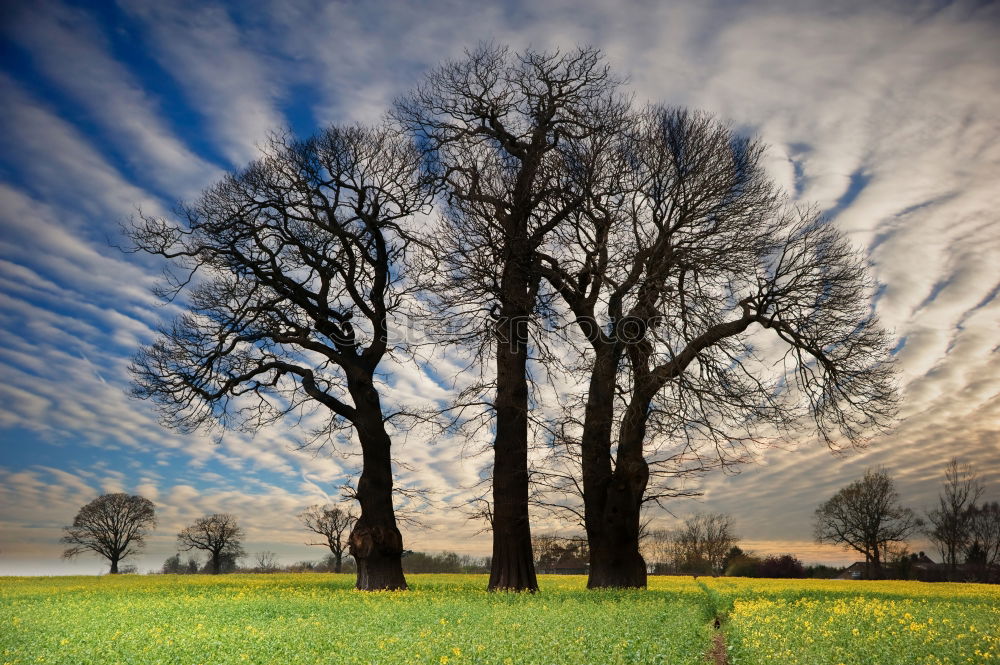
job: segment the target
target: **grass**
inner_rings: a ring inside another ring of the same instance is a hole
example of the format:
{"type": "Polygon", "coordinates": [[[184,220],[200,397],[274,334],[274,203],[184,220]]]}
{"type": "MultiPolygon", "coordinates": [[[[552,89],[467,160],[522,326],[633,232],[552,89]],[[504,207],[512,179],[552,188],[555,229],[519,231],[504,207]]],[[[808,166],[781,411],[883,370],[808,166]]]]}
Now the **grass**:
{"type": "Polygon", "coordinates": [[[485,576],[443,575],[410,575],[411,592],[360,593],[352,590],[353,579],[347,575],[299,574],[291,575],[181,576],[132,576],[89,578],[8,578],[0,582],[0,647],[3,663],[207,663],[309,663],[394,665],[537,664],[567,663],[701,664],[710,631],[700,612],[700,595],[692,583],[668,585],[650,592],[632,591],[586,592],[584,577],[544,578],[538,595],[487,594],[485,576]]]}
{"type": "Polygon", "coordinates": [[[324,574],[275,575],[0,578],[0,663],[142,664],[309,663],[390,665],[526,665],[583,664],[704,665],[711,642],[713,617],[722,615],[730,665],[782,664],[863,665],[988,663],[1000,658],[1000,588],[976,585],[844,581],[650,578],[650,590],[588,592],[581,576],[542,576],[539,595],[487,594],[485,575],[410,575],[411,592],[354,592],[352,576],[324,574]]]}
{"type": "Polygon", "coordinates": [[[950,665],[1000,662],[1000,587],[974,584],[936,584],[890,581],[885,582],[719,579],[707,583],[730,602],[726,634],[730,665],[753,665],[775,663],[790,665],[950,665]]]}

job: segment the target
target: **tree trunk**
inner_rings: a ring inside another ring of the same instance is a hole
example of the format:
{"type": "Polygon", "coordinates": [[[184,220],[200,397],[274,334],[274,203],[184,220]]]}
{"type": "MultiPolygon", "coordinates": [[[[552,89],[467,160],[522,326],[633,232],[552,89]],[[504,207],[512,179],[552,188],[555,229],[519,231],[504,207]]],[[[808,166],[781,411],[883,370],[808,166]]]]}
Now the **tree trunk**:
{"type": "MultiPolygon", "coordinates": [[[[639,550],[640,511],[649,473],[643,454],[642,446],[645,436],[646,415],[650,401],[645,395],[633,395],[620,428],[616,467],[601,496],[600,511],[595,518],[587,517],[591,554],[591,563],[587,588],[645,588],[647,584],[646,564],[639,550]]],[[[586,507],[588,511],[598,507],[597,501],[586,507]]]]}
{"type": "Polygon", "coordinates": [[[628,528],[631,516],[623,516],[617,525],[608,524],[607,532],[602,534],[596,539],[590,541],[591,563],[587,585],[588,589],[613,588],[645,588],[647,584],[646,564],[639,551],[637,537],[629,535],[632,530],[628,528]]]}
{"type": "Polygon", "coordinates": [[[591,589],[600,588],[644,588],[647,584],[646,564],[639,549],[640,512],[643,492],[637,490],[638,486],[646,484],[638,480],[644,475],[641,471],[624,474],[620,469],[615,472],[604,498],[605,509],[598,520],[589,520],[588,537],[590,549],[590,567],[587,586],[591,589]]]}
{"type": "Polygon", "coordinates": [[[378,394],[368,379],[367,385],[350,387],[357,414],[355,424],[362,450],[363,467],[357,488],[357,497],[362,512],[349,537],[349,549],[357,563],[356,589],[366,591],[389,590],[406,590],[407,585],[401,566],[403,547],[402,536],[396,523],[392,500],[391,440],[386,432],[378,394]]]}
{"type": "Polygon", "coordinates": [[[211,573],[215,575],[220,574],[221,570],[221,563],[222,555],[221,551],[211,551],[211,573]]]}
{"type": "Polygon", "coordinates": [[[616,360],[612,346],[597,346],[588,389],[588,399],[585,412],[584,428],[581,440],[584,512],[590,557],[588,588],[621,587],[622,578],[630,578],[624,571],[632,568],[621,561],[621,550],[613,534],[617,526],[610,521],[607,509],[613,473],[611,462],[611,442],[613,418],[616,360]]]}
{"type": "Polygon", "coordinates": [[[335,568],[334,573],[342,573],[342,555],[338,554],[335,554],[334,557],[335,564],[335,568]]]}
{"type": "Polygon", "coordinates": [[[538,591],[533,561],[528,506],[527,438],[528,434],[527,335],[528,316],[533,308],[533,297],[527,266],[518,265],[517,261],[507,261],[502,280],[502,293],[506,302],[497,325],[497,390],[494,404],[496,416],[496,436],[494,446],[493,491],[493,548],[491,574],[488,589],[492,591],[538,591]]]}
{"type": "Polygon", "coordinates": [[[113,558],[109,561],[111,561],[110,574],[119,574],[119,569],[118,565],[119,561],[118,558],[113,558]]]}

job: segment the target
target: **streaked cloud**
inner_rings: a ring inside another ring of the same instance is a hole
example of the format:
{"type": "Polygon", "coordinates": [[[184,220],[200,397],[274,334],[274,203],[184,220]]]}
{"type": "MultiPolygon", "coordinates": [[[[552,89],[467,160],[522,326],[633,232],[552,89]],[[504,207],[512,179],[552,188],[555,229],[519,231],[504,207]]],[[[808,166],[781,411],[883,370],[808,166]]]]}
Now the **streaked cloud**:
{"type": "MultiPolygon", "coordinates": [[[[20,8],[4,23],[5,37],[19,55],[0,79],[0,336],[0,573],[42,558],[56,570],[97,572],[98,562],[59,564],[58,532],[80,506],[108,488],[140,492],[156,500],[162,520],[140,568],[154,568],[173,551],[173,533],[204,512],[232,511],[248,526],[250,551],[275,550],[287,561],[320,557],[290,517],[310,504],[329,500],[360,465],[348,440],[335,451],[299,452],[300,432],[291,422],[249,438],[235,434],[183,436],[161,429],[148,405],[126,397],[128,355],[179,309],[159,304],[148,292],[163,266],[108,245],[135,207],[162,215],[227,169],[245,163],[268,131],[289,124],[304,132],[329,121],[375,120],[431,66],[485,40],[547,49],[589,43],[602,48],[638,99],[706,108],[770,143],[769,169],[795,197],[821,205],[867,254],[877,283],[877,313],[901,341],[897,355],[904,399],[900,427],[859,453],[839,457],[806,442],[791,450],[772,449],[739,476],[710,476],[703,500],[676,503],[674,513],[726,510],[755,550],[794,551],[807,560],[852,558],[810,543],[812,508],[871,466],[884,465],[895,475],[903,500],[918,509],[934,503],[944,465],[954,455],[977,465],[993,499],[1000,499],[1000,378],[996,330],[1000,330],[1000,56],[1000,7],[989,3],[728,2],[510,2],[479,6],[459,2],[358,4],[317,2],[177,3],[124,0],[107,10],[50,1],[20,8]]],[[[397,433],[398,485],[436,490],[425,528],[406,530],[408,548],[488,554],[489,540],[460,510],[490,459],[472,446],[417,430],[397,433]]],[[[386,388],[392,402],[413,406],[439,399],[471,379],[458,356],[445,350],[427,360],[433,371],[405,361],[386,366],[386,388]]],[[[538,531],[574,531],[574,526],[539,513],[538,531]]]]}

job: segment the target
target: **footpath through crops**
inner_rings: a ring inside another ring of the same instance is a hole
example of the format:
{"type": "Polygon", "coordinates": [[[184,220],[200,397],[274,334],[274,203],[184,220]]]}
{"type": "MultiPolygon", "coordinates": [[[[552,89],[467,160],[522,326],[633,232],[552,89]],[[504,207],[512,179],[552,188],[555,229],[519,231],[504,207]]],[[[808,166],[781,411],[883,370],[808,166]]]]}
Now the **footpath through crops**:
{"type": "Polygon", "coordinates": [[[712,642],[714,618],[720,617],[730,665],[752,665],[756,663],[874,665],[1000,662],[1000,588],[978,585],[840,581],[715,579],[680,577],[651,577],[649,591],[586,592],[584,576],[542,576],[539,595],[487,594],[484,575],[410,575],[410,592],[354,592],[350,575],[280,574],[272,575],[0,578],[0,663],[83,663],[286,664],[443,665],[620,664],[704,665],[712,642]]]}

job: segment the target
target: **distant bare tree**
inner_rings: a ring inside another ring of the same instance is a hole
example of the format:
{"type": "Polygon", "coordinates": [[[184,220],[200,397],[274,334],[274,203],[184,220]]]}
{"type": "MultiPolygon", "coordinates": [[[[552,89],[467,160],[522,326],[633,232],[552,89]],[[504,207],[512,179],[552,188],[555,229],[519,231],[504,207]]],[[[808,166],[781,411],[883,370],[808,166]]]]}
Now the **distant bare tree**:
{"type": "Polygon", "coordinates": [[[528,372],[531,336],[539,317],[540,264],[536,253],[553,230],[586,203],[586,196],[567,191],[568,175],[581,145],[620,126],[627,105],[618,98],[617,85],[598,50],[583,48],[564,53],[546,53],[529,50],[513,55],[504,47],[484,45],[457,61],[449,62],[429,74],[417,90],[397,104],[395,116],[425,150],[425,167],[443,188],[441,222],[430,235],[433,258],[431,286],[441,306],[436,311],[453,340],[468,343],[483,361],[495,361],[495,375],[456,400],[458,414],[478,408],[495,423],[492,478],[493,553],[489,590],[536,591],[529,521],[528,441],[531,416],[528,372]]]}
{"type": "Polygon", "coordinates": [[[149,530],[156,525],[154,503],[140,496],[123,493],[114,493],[100,496],[80,509],[71,526],[64,527],[64,535],[60,541],[70,545],[63,553],[64,558],[72,558],[86,551],[91,551],[109,560],[111,574],[119,574],[119,561],[142,549],[149,530]]]}
{"type": "Polygon", "coordinates": [[[686,519],[679,529],[674,532],[676,547],[675,551],[680,557],[681,567],[688,566],[695,570],[704,567],[707,571],[717,575],[724,571],[726,558],[730,551],[738,542],[738,538],[734,532],[732,518],[728,515],[721,513],[696,514],[686,519]]]}
{"type": "Polygon", "coordinates": [[[585,567],[589,559],[589,551],[585,537],[566,537],[549,534],[543,534],[533,537],[532,545],[537,569],[548,572],[556,572],[559,564],[570,564],[572,568],[585,567]]]}
{"type": "Polygon", "coordinates": [[[925,533],[938,548],[942,556],[943,563],[948,564],[952,575],[965,549],[970,545],[973,538],[972,529],[972,510],[984,490],[970,464],[960,465],[957,459],[953,458],[946,469],[942,495],[940,493],[938,507],[927,512],[928,525],[925,533]]]}
{"type": "Polygon", "coordinates": [[[267,573],[272,572],[278,569],[277,558],[276,552],[268,551],[263,551],[255,554],[255,569],[259,572],[267,573]]]}
{"type": "Polygon", "coordinates": [[[335,562],[334,573],[340,573],[342,568],[342,559],[344,554],[346,542],[345,534],[347,534],[356,520],[356,516],[351,512],[336,506],[328,506],[312,505],[298,516],[307,529],[323,537],[324,542],[317,543],[311,542],[306,544],[325,546],[330,550],[335,562]]]}
{"type": "Polygon", "coordinates": [[[188,311],[162,330],[151,345],[140,348],[130,368],[135,396],[155,402],[166,424],[184,431],[215,424],[255,431],[288,415],[299,418],[318,413],[325,423],[305,442],[332,441],[353,429],[361,446],[362,470],[355,489],[361,512],[350,537],[350,549],[358,564],[357,589],[406,589],[400,561],[403,545],[394,510],[391,447],[382,400],[375,378],[379,365],[392,350],[388,338],[392,317],[413,288],[406,278],[406,254],[412,239],[403,227],[427,202],[428,192],[417,171],[422,156],[409,141],[387,128],[331,127],[305,142],[278,135],[268,140],[261,158],[207,190],[195,204],[180,208],[181,223],[142,216],[127,231],[138,250],[170,259],[175,270],[161,291],[169,299],[188,289],[188,311]]]}
{"type": "Polygon", "coordinates": [[[231,514],[213,514],[198,519],[192,524],[177,534],[178,547],[183,551],[198,549],[208,553],[211,574],[219,574],[222,570],[223,562],[227,557],[234,561],[245,554],[241,543],[246,534],[231,514]]]}
{"type": "Polygon", "coordinates": [[[843,488],[815,510],[815,536],[818,542],[827,542],[853,549],[865,556],[868,577],[879,575],[884,554],[889,545],[903,542],[923,526],[912,510],[901,505],[893,481],[886,471],[868,469],[863,478],[843,488]]]}
{"type": "Polygon", "coordinates": [[[977,564],[981,567],[980,580],[985,581],[997,581],[998,572],[995,567],[1000,566],[1000,503],[995,502],[974,506],[969,512],[969,527],[971,538],[966,550],[970,563],[977,564]]]}
{"type": "Polygon", "coordinates": [[[674,532],[668,529],[655,529],[648,532],[642,542],[641,548],[644,559],[653,569],[654,573],[661,574],[672,570],[675,558],[674,532]]]}

